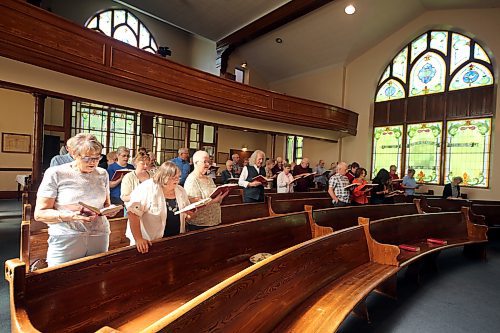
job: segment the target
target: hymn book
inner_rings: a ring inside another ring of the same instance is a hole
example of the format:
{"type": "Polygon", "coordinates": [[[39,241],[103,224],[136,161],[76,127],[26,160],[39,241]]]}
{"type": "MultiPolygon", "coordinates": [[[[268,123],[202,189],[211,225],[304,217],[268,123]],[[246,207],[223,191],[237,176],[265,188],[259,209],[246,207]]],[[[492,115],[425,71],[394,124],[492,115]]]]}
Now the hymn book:
{"type": "Polygon", "coordinates": [[[402,244],[398,246],[398,247],[403,250],[413,252],[418,252],[420,251],[420,247],[416,246],[406,245],[407,244],[402,244]]]}
{"type": "Polygon", "coordinates": [[[223,184],[225,185],[218,186],[212,193],[209,198],[202,199],[191,204],[175,212],[174,215],[177,215],[181,213],[194,210],[198,208],[200,208],[207,205],[210,201],[216,198],[220,195],[224,194],[230,191],[235,188],[236,188],[240,187],[236,184],[223,184]]]}
{"type": "Polygon", "coordinates": [[[111,179],[111,181],[115,181],[119,179],[126,174],[133,171],[132,169],[118,169],[120,170],[116,170],[111,179]]]}
{"type": "Polygon", "coordinates": [[[391,197],[396,196],[402,194],[404,194],[404,191],[400,190],[397,190],[393,191],[387,194],[386,197],[391,197]]]}
{"type": "Polygon", "coordinates": [[[253,181],[257,181],[261,183],[262,185],[266,185],[268,182],[272,182],[274,180],[271,178],[267,178],[261,175],[259,175],[255,177],[251,180],[253,181]]]}
{"type": "MultiPolygon", "coordinates": [[[[102,216],[108,214],[110,215],[118,213],[119,211],[123,209],[123,205],[113,205],[113,204],[107,207],[100,209],[84,203],[82,202],[78,202],[79,205],[91,212],[97,214],[95,215],[102,216]]],[[[85,213],[82,209],[82,213],[85,214],[85,213]]]]}

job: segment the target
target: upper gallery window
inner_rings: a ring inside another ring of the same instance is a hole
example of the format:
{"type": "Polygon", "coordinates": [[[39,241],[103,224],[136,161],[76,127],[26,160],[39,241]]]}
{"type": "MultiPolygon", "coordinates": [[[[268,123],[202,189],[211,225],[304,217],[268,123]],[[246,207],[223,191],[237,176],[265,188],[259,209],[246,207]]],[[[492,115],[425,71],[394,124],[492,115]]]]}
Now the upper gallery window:
{"type": "Polygon", "coordinates": [[[156,53],[158,49],[157,43],[148,28],[133,14],[127,10],[121,9],[110,9],[98,13],[91,17],[87,22],[85,26],[133,46],[137,47],[152,53],[156,53]]]}

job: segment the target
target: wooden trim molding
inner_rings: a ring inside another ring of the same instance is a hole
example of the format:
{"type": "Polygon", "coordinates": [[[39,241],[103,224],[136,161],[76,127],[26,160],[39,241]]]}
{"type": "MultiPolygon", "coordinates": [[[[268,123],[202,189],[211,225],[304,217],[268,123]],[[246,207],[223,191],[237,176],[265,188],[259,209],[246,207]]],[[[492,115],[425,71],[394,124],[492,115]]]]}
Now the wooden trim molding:
{"type": "Polygon", "coordinates": [[[0,55],[12,59],[92,81],[144,94],[191,105],[254,118],[344,132],[356,136],[358,114],[342,108],[323,103],[280,94],[231,81],[191,68],[176,63],[123,43],[76,24],[22,1],[5,0],[0,3],[0,38],[2,42],[0,49],[0,55]]]}

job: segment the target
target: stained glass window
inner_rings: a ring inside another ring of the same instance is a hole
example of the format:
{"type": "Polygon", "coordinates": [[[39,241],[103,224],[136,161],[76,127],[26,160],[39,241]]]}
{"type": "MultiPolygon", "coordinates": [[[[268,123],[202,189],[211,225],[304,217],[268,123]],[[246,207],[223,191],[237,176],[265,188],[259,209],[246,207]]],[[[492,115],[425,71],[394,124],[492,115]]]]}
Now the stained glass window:
{"type": "Polygon", "coordinates": [[[392,126],[378,127],[374,128],[373,152],[372,175],[375,176],[380,169],[384,168],[389,171],[390,165],[396,165],[399,171],[400,170],[402,151],[402,143],[403,125],[399,126],[392,126]]]}
{"type": "Polygon", "coordinates": [[[427,48],[427,33],[426,33],[419,37],[411,43],[411,62],[413,63],[417,56],[424,52],[427,48]]]}
{"type": "Polygon", "coordinates": [[[433,31],[432,30],[431,35],[430,47],[433,49],[440,51],[445,55],[447,55],[448,36],[448,32],[446,31],[433,31]]]}
{"type": "Polygon", "coordinates": [[[157,161],[166,161],[178,156],[178,148],[185,147],[185,138],[187,130],[186,122],[169,119],[163,116],[155,116],[153,119],[153,128],[154,134],[153,149],[156,153],[157,161]]]}
{"type": "Polygon", "coordinates": [[[144,50],[152,53],[156,53],[158,47],[156,42],[148,29],[137,17],[127,10],[119,9],[111,9],[96,14],[89,19],[86,27],[97,31],[133,46],[138,47],[144,50]]]}
{"type": "Polygon", "coordinates": [[[298,164],[301,163],[303,156],[303,137],[299,136],[287,136],[286,151],[286,156],[290,163],[294,161],[298,164]]]}
{"type": "Polygon", "coordinates": [[[455,90],[464,89],[482,86],[489,85],[493,84],[493,76],[489,69],[483,65],[478,63],[470,63],[457,72],[451,81],[450,84],[449,90],[455,90]]]}
{"type": "Polygon", "coordinates": [[[489,58],[483,48],[477,43],[475,43],[474,50],[474,58],[480,60],[482,60],[488,63],[492,63],[491,62],[489,58]]]}
{"type": "Polygon", "coordinates": [[[434,93],[443,92],[445,88],[446,66],[444,59],[434,52],[428,52],[415,63],[410,75],[410,79],[409,96],[416,96],[434,93]]]}
{"type": "Polygon", "coordinates": [[[434,123],[413,124],[407,125],[406,158],[406,167],[415,169],[415,179],[420,183],[425,183],[438,184],[440,180],[441,150],[442,130],[442,122],[436,122],[434,123]]]}
{"type": "Polygon", "coordinates": [[[470,57],[470,48],[471,40],[464,36],[453,32],[452,37],[451,51],[450,66],[450,74],[462,64],[466,62],[470,57]]]}
{"type": "Polygon", "coordinates": [[[463,178],[463,186],[486,187],[488,184],[490,144],[491,132],[491,118],[484,118],[480,119],[476,119],[453,121],[448,121],[447,125],[446,156],[445,183],[451,182],[454,177],[459,176],[463,178]]]}
{"type": "Polygon", "coordinates": [[[408,49],[409,48],[405,48],[393,59],[392,75],[398,78],[402,80],[400,81],[406,82],[407,63],[408,49]]]}
{"type": "Polygon", "coordinates": [[[396,99],[404,98],[405,94],[404,89],[400,82],[396,80],[392,79],[388,81],[381,87],[380,87],[377,93],[376,100],[378,102],[396,99]]]}

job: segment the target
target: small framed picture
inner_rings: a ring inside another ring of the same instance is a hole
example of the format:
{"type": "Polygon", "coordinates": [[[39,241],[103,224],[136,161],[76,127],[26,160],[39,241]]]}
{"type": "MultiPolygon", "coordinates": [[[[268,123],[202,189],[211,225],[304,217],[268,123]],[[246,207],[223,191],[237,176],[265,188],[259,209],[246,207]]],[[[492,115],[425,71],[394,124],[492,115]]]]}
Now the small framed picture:
{"type": "Polygon", "coordinates": [[[224,164],[229,158],[229,153],[218,152],[217,155],[217,163],[222,164],[224,164]]]}
{"type": "Polygon", "coordinates": [[[2,153],[18,153],[31,154],[31,135],[27,134],[7,133],[3,132],[2,135],[2,153]]]}

